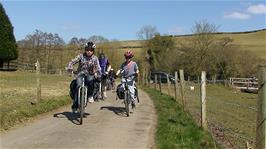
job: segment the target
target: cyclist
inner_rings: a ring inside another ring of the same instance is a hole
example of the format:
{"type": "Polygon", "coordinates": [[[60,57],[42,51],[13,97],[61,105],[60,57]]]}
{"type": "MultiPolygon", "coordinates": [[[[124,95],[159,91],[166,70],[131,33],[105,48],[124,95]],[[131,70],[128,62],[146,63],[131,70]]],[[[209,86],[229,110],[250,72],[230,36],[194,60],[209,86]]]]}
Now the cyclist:
{"type": "Polygon", "coordinates": [[[97,80],[99,80],[101,74],[101,70],[98,59],[94,54],[94,53],[96,46],[93,42],[88,42],[86,46],[85,47],[85,52],[81,54],[80,54],[70,61],[67,67],[67,71],[69,72],[73,72],[73,65],[77,64],[78,62],[78,66],[76,74],[77,74],[75,79],[71,82],[70,89],[70,93],[72,93],[73,104],[72,107],[73,112],[75,112],[78,107],[78,89],[82,84],[82,74],[85,74],[85,84],[88,88],[88,100],[90,103],[94,102],[93,96],[97,93],[97,88],[96,84],[97,80]]]}
{"type": "Polygon", "coordinates": [[[107,80],[108,72],[110,71],[111,67],[108,59],[105,55],[104,53],[100,53],[99,59],[99,63],[101,68],[101,75],[102,73],[101,80],[101,88],[103,93],[103,97],[102,98],[106,99],[107,97],[106,91],[107,85],[107,80]]]}
{"type": "Polygon", "coordinates": [[[122,76],[121,84],[122,82],[123,88],[125,84],[126,83],[125,78],[127,78],[128,86],[130,94],[130,97],[132,108],[135,108],[135,90],[134,86],[136,77],[138,75],[139,71],[137,63],[132,60],[132,59],[134,55],[132,51],[130,50],[129,50],[124,53],[125,61],[126,62],[123,62],[120,68],[121,69],[117,71],[116,75],[118,75],[120,72],[122,76]],[[134,75],[135,74],[137,75],[134,75]]]}
{"type": "Polygon", "coordinates": [[[113,68],[111,68],[109,72],[108,77],[109,78],[112,90],[114,90],[115,86],[115,82],[116,76],[115,72],[113,68]]]}

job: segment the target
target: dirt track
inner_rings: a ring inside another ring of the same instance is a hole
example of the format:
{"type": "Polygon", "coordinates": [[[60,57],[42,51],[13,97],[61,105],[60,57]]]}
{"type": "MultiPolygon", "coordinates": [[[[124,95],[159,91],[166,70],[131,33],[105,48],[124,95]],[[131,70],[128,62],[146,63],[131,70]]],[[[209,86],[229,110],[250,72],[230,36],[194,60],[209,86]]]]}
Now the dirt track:
{"type": "Polygon", "coordinates": [[[86,110],[87,116],[84,120],[84,124],[80,126],[77,120],[78,115],[73,115],[69,107],[60,109],[60,110],[47,115],[39,120],[27,125],[27,126],[12,130],[1,135],[1,148],[23,148],[27,149],[32,148],[36,149],[37,148],[154,148],[154,126],[156,122],[155,111],[152,103],[147,94],[141,91],[139,92],[140,102],[135,110],[130,110],[134,113],[130,113],[130,117],[126,117],[124,110],[124,106],[121,100],[115,100],[115,93],[108,91],[108,100],[92,103],[94,104],[89,104],[86,110]]]}

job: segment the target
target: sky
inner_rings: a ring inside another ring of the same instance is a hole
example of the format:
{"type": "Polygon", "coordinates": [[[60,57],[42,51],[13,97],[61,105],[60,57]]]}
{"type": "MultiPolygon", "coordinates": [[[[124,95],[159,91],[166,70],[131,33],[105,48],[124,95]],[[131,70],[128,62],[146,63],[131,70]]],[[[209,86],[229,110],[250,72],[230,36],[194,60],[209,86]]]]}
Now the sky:
{"type": "Polygon", "coordinates": [[[266,1],[248,0],[222,0],[207,0],[203,1],[199,0],[177,1],[128,1],[91,1],[87,0],[79,1],[62,0],[52,1],[42,1],[38,0],[34,1],[14,1],[0,0],[14,28],[14,33],[17,41],[25,38],[27,34],[32,34],[37,29],[50,33],[58,33],[67,43],[73,37],[84,38],[88,38],[93,35],[100,35],[110,40],[138,40],[136,34],[143,26],[148,25],[155,26],[160,34],[182,35],[192,33],[192,29],[196,22],[204,20],[219,27],[218,32],[234,32],[256,30],[266,28],[266,1]]]}

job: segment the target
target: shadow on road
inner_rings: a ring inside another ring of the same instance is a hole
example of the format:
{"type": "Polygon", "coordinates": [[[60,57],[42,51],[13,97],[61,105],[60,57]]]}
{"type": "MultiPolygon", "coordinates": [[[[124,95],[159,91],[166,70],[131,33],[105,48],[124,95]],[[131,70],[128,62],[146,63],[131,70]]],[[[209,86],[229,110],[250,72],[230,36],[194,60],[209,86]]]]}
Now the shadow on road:
{"type": "Polygon", "coordinates": [[[125,107],[117,107],[109,106],[105,106],[100,108],[102,110],[106,109],[113,112],[117,115],[124,117],[127,117],[125,111],[125,107]]]}
{"type": "MultiPolygon", "coordinates": [[[[60,113],[56,113],[52,116],[58,118],[66,118],[74,124],[79,125],[80,125],[79,121],[80,117],[80,114],[79,113],[67,112],[64,112],[60,113]]],[[[88,115],[91,115],[88,113],[84,113],[84,115],[85,119],[88,115]]]]}

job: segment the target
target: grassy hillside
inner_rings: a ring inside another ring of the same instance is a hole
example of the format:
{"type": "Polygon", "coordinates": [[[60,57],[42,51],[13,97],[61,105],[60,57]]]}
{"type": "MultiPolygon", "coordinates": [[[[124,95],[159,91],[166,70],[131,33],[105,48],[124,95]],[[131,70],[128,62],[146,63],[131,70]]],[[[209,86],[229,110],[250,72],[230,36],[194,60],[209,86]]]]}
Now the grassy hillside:
{"type": "Polygon", "coordinates": [[[260,57],[266,59],[266,30],[261,31],[252,33],[240,34],[223,34],[218,36],[229,37],[230,37],[234,39],[235,44],[239,45],[241,49],[251,51],[253,52],[260,57]]]}
{"type": "MultiPolygon", "coordinates": [[[[97,46],[96,55],[99,55],[99,52],[103,51],[109,58],[112,66],[117,70],[121,64],[124,60],[123,54],[125,50],[130,49],[134,51],[135,55],[134,60],[139,62],[143,60],[145,56],[141,47],[142,47],[143,40],[132,40],[128,41],[119,41],[116,43],[111,42],[107,44],[109,46],[99,45],[97,46]]],[[[258,31],[238,33],[216,33],[217,38],[228,37],[233,38],[235,44],[239,46],[242,50],[246,50],[251,51],[260,57],[266,59],[266,30],[262,30],[258,31]]],[[[84,49],[67,46],[60,49],[51,50],[50,55],[48,68],[53,71],[57,71],[60,69],[64,69],[70,60],[76,56],[79,53],[83,52],[84,49]]],[[[19,56],[18,61],[21,63],[34,64],[36,61],[34,57],[36,55],[36,51],[31,49],[27,49],[19,48],[19,56]]],[[[48,59],[47,54],[47,49],[40,49],[40,61],[42,68],[46,68],[48,59]]],[[[180,36],[174,36],[177,48],[179,43],[184,41],[192,37],[192,35],[184,35],[180,36]]]]}
{"type": "MultiPolygon", "coordinates": [[[[229,33],[220,33],[216,34],[217,39],[218,38],[229,37],[233,39],[234,44],[240,46],[240,49],[254,52],[257,55],[262,58],[266,59],[266,29],[263,30],[250,32],[229,33]]],[[[121,41],[122,48],[123,47],[132,47],[133,50],[135,46],[136,47],[140,47],[142,41],[133,40],[131,41],[121,41]]],[[[175,38],[176,44],[178,47],[178,43],[182,42],[192,37],[192,35],[186,35],[184,36],[176,36],[175,38]]]]}

